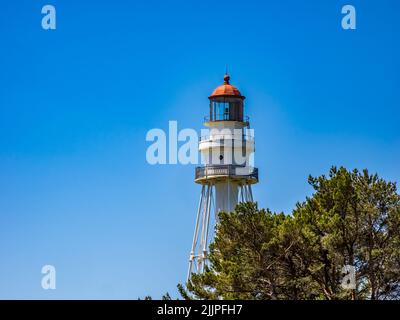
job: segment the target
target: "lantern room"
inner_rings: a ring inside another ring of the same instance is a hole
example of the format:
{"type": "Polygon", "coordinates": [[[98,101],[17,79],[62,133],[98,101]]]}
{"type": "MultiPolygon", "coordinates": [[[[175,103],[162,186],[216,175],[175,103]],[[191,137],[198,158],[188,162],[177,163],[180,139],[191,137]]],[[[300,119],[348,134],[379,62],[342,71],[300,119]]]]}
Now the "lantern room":
{"type": "Polygon", "coordinates": [[[243,122],[244,115],[243,114],[244,106],[243,102],[245,97],[241,95],[240,91],[229,83],[230,79],[229,75],[226,74],[224,77],[224,83],[215,89],[209,98],[210,102],[210,114],[209,121],[234,121],[243,122]]]}

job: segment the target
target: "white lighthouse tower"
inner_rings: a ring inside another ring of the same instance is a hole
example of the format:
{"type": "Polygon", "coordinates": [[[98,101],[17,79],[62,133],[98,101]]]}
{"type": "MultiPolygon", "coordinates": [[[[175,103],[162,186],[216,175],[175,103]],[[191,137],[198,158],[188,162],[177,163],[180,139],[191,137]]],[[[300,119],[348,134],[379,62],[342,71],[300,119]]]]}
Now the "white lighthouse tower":
{"type": "Polygon", "coordinates": [[[189,279],[192,272],[202,273],[207,262],[208,244],[210,233],[210,217],[213,212],[216,221],[218,221],[218,211],[232,212],[239,201],[253,201],[251,185],[258,182],[258,169],[251,166],[254,154],[254,139],[248,119],[244,114],[244,98],[238,89],[229,83],[230,77],[226,74],[224,78],[224,83],[216,88],[209,98],[210,102],[209,116],[206,117],[204,125],[209,128],[209,134],[200,138],[199,145],[199,152],[201,153],[204,165],[195,168],[195,182],[202,185],[201,194],[198,208],[192,245],[189,260],[189,267],[187,279],[189,279]]]}

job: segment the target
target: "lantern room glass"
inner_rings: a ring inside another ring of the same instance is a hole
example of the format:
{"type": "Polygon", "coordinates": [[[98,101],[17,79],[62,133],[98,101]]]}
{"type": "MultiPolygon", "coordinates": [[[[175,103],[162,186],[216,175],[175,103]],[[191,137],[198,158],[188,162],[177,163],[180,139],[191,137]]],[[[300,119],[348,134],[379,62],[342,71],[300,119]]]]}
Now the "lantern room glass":
{"type": "Polygon", "coordinates": [[[241,98],[225,97],[217,97],[210,100],[210,121],[238,121],[243,122],[243,101],[241,98]]]}

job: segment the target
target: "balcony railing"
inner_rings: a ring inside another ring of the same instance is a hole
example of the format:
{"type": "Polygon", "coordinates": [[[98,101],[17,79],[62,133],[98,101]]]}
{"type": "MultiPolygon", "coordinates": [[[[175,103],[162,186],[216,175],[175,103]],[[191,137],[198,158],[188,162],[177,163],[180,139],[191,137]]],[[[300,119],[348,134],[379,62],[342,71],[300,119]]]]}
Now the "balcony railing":
{"type": "Polygon", "coordinates": [[[213,117],[211,120],[210,116],[205,116],[204,118],[204,122],[208,122],[213,121],[213,122],[222,121],[237,121],[247,123],[249,122],[249,117],[244,115],[242,120],[230,119],[230,115],[228,114],[219,114],[214,116],[213,117]]]}
{"type": "Polygon", "coordinates": [[[233,140],[250,141],[254,141],[254,136],[247,134],[232,134],[226,133],[228,134],[210,134],[202,136],[199,138],[199,142],[201,142],[213,140],[233,140]]]}
{"type": "Polygon", "coordinates": [[[195,172],[195,180],[213,179],[214,178],[226,177],[241,178],[258,181],[258,168],[251,167],[247,166],[231,165],[205,165],[207,166],[196,167],[195,172]]]}

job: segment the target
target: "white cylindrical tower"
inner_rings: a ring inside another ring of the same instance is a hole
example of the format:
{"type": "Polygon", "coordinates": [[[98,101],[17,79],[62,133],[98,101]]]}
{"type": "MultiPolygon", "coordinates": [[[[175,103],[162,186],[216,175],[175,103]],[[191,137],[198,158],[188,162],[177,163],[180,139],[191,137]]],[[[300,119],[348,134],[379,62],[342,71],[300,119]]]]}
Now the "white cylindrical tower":
{"type": "Polygon", "coordinates": [[[239,201],[253,201],[251,185],[258,182],[258,169],[251,165],[255,150],[254,137],[250,128],[248,118],[244,116],[244,98],[238,89],[229,83],[230,77],[226,74],[224,78],[224,83],[215,89],[209,98],[210,102],[209,116],[206,117],[204,125],[209,128],[209,134],[200,138],[199,149],[203,160],[204,166],[197,167],[195,173],[195,182],[202,185],[202,189],[197,214],[193,241],[189,261],[188,280],[192,272],[202,272],[207,261],[208,241],[210,230],[210,213],[214,213],[217,221],[219,211],[232,212],[239,201]]]}

